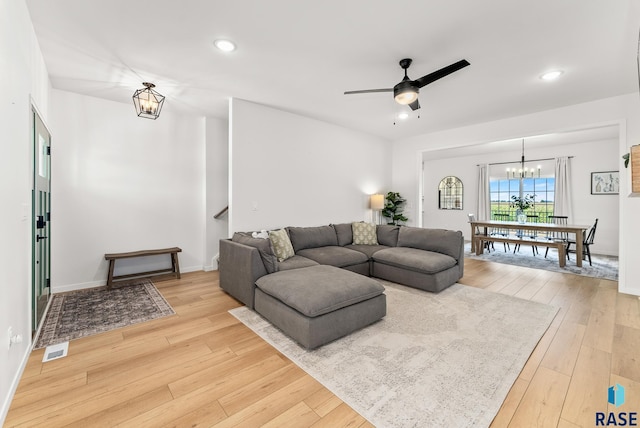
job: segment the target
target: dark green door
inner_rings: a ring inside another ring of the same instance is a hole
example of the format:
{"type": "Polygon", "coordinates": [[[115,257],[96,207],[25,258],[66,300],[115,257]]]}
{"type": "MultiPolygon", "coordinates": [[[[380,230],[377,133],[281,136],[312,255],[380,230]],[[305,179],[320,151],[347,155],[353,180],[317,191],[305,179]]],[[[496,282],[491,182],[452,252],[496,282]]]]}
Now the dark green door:
{"type": "Polygon", "coordinates": [[[50,166],[51,136],[38,114],[33,110],[33,144],[34,162],[33,199],[32,203],[33,211],[32,275],[33,281],[33,320],[32,331],[35,332],[38,328],[40,322],[47,305],[50,292],[50,237],[51,225],[50,166]]]}

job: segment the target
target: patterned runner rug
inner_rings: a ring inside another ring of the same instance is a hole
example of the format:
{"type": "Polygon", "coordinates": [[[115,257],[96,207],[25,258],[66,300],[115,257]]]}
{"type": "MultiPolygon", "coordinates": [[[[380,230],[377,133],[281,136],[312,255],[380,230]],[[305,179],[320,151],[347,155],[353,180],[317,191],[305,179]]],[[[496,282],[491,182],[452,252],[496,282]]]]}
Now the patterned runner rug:
{"type": "Polygon", "coordinates": [[[255,312],[243,307],[228,311],[377,427],[484,427],[489,426],[536,345],[549,326],[557,312],[555,307],[457,284],[435,294],[380,280],[387,290],[387,316],[374,324],[312,351],[304,349],[255,312]]]}
{"type": "Polygon", "coordinates": [[[133,284],[110,289],[102,287],[80,290],[67,293],[53,295],[51,304],[34,349],[43,348],[47,346],[104,332],[118,328],[175,314],[172,308],[149,279],[143,279],[133,284]]]}
{"type": "Polygon", "coordinates": [[[558,261],[558,254],[556,248],[550,248],[546,259],[544,255],[546,247],[538,247],[539,254],[534,256],[530,245],[526,246],[522,245],[518,252],[514,253],[514,247],[511,243],[510,248],[505,251],[503,243],[495,243],[495,249],[490,252],[485,251],[482,255],[478,256],[470,251],[470,243],[465,243],[465,257],[474,259],[491,261],[499,263],[514,265],[557,272],[568,273],[617,281],[618,279],[618,258],[614,256],[598,255],[592,253],[592,265],[590,266],[588,260],[583,260],[582,267],[576,266],[576,253],[570,253],[570,260],[567,260],[566,267],[560,268],[558,261]]]}

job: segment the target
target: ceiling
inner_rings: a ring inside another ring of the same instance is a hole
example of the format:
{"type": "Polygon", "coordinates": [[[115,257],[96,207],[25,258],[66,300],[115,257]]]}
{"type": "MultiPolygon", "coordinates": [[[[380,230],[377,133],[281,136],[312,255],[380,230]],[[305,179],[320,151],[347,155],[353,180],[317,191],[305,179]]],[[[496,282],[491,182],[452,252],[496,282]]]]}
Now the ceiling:
{"type": "Polygon", "coordinates": [[[396,140],[429,132],[520,115],[638,91],[637,55],[640,2],[633,0],[538,0],[532,3],[503,0],[395,0],[329,0],[313,2],[294,0],[243,0],[225,1],[203,0],[114,0],[104,1],[68,0],[26,0],[54,88],[131,104],[131,96],[146,80],[156,84],[156,90],[167,97],[163,111],[178,111],[222,118],[228,117],[228,98],[236,97],[376,135],[387,140],[396,140]],[[343,91],[392,87],[404,77],[397,61],[406,57],[414,59],[408,74],[412,80],[464,58],[471,65],[420,90],[421,109],[412,114],[408,107],[396,104],[391,93],[344,95],[343,91]],[[225,54],[213,46],[214,39],[227,38],[237,43],[237,51],[225,54]],[[555,82],[543,82],[538,76],[551,69],[562,69],[565,73],[555,82]],[[411,113],[403,122],[395,116],[403,110],[411,113]]]}
{"type": "MultiPolygon", "coordinates": [[[[548,134],[531,136],[524,136],[521,138],[469,145],[423,152],[423,160],[429,161],[434,160],[456,158],[467,156],[482,155],[490,153],[503,153],[507,152],[520,153],[522,149],[522,145],[524,140],[527,149],[535,148],[536,149],[554,147],[561,145],[578,144],[583,143],[613,141],[617,144],[619,137],[619,126],[617,125],[606,125],[562,132],[557,132],[548,134]]],[[[516,161],[520,158],[516,156],[516,161]]]]}

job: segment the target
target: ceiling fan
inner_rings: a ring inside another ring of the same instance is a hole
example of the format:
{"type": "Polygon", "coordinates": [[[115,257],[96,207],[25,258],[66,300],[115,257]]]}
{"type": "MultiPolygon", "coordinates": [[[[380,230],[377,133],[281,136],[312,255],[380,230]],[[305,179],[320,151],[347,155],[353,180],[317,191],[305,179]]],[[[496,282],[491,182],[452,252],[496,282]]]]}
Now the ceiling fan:
{"type": "Polygon", "coordinates": [[[408,105],[412,110],[416,110],[420,108],[418,97],[419,89],[465,67],[471,65],[468,61],[464,59],[421,77],[415,80],[411,80],[407,74],[407,70],[413,61],[409,58],[404,58],[399,63],[405,74],[404,79],[392,88],[349,91],[344,92],[345,95],[350,94],[375,93],[378,92],[393,92],[396,102],[403,105],[408,105]]]}

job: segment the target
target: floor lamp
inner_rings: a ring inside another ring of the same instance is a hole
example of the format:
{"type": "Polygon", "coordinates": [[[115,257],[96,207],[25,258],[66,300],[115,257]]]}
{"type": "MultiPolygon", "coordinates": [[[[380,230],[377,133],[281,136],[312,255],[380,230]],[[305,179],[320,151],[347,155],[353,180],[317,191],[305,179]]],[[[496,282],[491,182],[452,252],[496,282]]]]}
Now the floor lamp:
{"type": "Polygon", "coordinates": [[[370,196],[370,202],[371,210],[375,213],[375,217],[374,221],[376,224],[380,224],[381,211],[384,207],[384,195],[380,194],[374,194],[370,196]]]}

